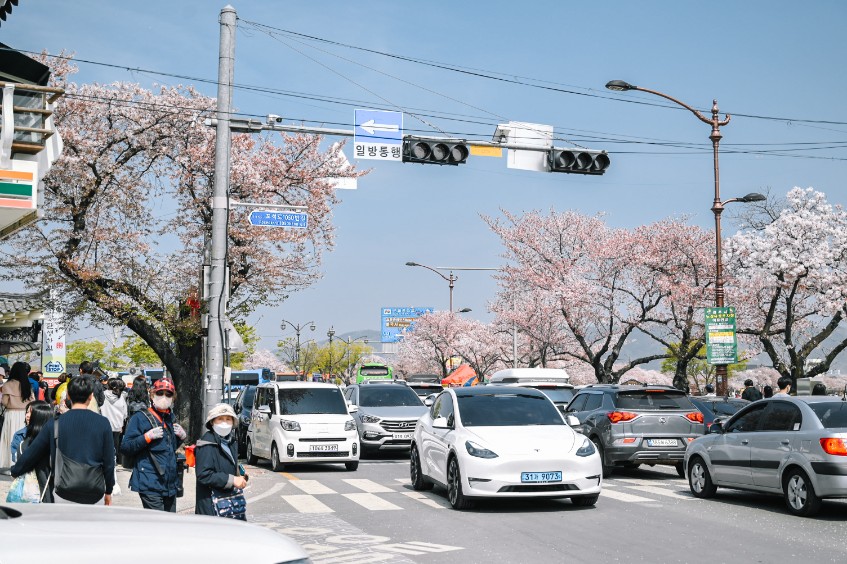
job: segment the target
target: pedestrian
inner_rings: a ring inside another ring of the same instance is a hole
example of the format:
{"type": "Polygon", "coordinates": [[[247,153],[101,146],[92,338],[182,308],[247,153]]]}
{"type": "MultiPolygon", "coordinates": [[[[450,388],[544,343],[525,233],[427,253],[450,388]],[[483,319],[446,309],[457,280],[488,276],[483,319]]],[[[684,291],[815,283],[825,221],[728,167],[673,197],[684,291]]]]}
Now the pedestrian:
{"type": "Polygon", "coordinates": [[[781,376],[777,382],[778,392],[774,394],[774,397],[779,396],[788,396],[791,388],[792,382],[791,378],[787,376],[781,376]]]}
{"type": "Polygon", "coordinates": [[[196,495],[195,513],[200,515],[225,516],[245,520],[246,503],[241,492],[247,485],[247,476],[238,462],[238,444],[233,429],[237,421],[236,414],[230,405],[221,403],[211,408],[206,418],[207,432],[197,441],[195,449],[196,495]],[[229,498],[229,506],[235,513],[228,515],[216,510],[216,505],[221,506],[220,498],[229,498]],[[233,504],[233,496],[237,497],[233,504]]]}
{"type": "Polygon", "coordinates": [[[27,405],[25,412],[25,419],[24,417],[25,426],[14,433],[11,443],[10,448],[11,464],[15,463],[20,452],[21,445],[26,437],[27,428],[30,421],[32,408],[39,400],[35,400],[27,405]]]}
{"type": "Polygon", "coordinates": [[[5,414],[3,421],[2,431],[0,431],[0,468],[7,474],[11,464],[11,444],[13,436],[19,429],[25,426],[25,411],[28,404],[34,400],[33,391],[28,375],[30,371],[30,364],[18,360],[11,368],[8,381],[0,389],[2,396],[0,401],[5,409],[5,414]]]}
{"type": "MultiPolygon", "coordinates": [[[[12,449],[13,447],[12,458],[14,464],[18,458],[32,443],[44,427],[53,421],[54,415],[54,408],[47,401],[36,400],[27,405],[26,416],[26,426],[14,435],[17,442],[13,440],[12,449]]],[[[44,493],[41,499],[43,503],[53,503],[52,489],[53,485],[50,456],[43,456],[34,467],[39,486],[39,491],[44,493]]]]}
{"type": "Polygon", "coordinates": [[[705,392],[706,392],[705,396],[709,397],[713,397],[716,396],[715,390],[713,385],[711,384],[706,384],[705,387],[705,392]]]}
{"type": "Polygon", "coordinates": [[[99,378],[94,374],[95,370],[95,364],[89,361],[85,361],[80,364],[79,369],[80,375],[86,375],[91,377],[94,384],[94,399],[96,402],[96,406],[93,402],[89,409],[98,413],[105,400],[105,390],[99,378]]]}
{"type": "Polygon", "coordinates": [[[741,398],[752,402],[762,399],[762,395],[760,391],[754,387],[754,383],[752,379],[747,379],[744,383],[745,387],[741,395],[741,398]]]}
{"type": "Polygon", "coordinates": [[[107,388],[104,395],[105,400],[101,410],[101,414],[108,419],[112,430],[113,440],[115,447],[117,453],[120,448],[120,438],[128,413],[127,403],[122,394],[122,386],[123,382],[119,379],[115,378],[108,381],[107,388]]]}
{"type": "Polygon", "coordinates": [[[57,419],[45,425],[31,443],[19,457],[11,471],[13,477],[17,477],[37,468],[46,459],[52,461],[54,488],[53,495],[56,503],[104,504],[110,506],[115,474],[114,463],[115,455],[110,426],[105,418],[90,411],[88,407],[93,396],[94,384],[90,376],[80,375],[68,381],[67,394],[72,404],[71,409],[57,419]],[[54,431],[58,431],[58,441],[54,440],[54,431]],[[58,443],[58,453],[54,447],[58,443]]]}
{"type": "Polygon", "coordinates": [[[138,493],[144,508],[172,512],[176,512],[176,498],[179,486],[176,451],[186,434],[179,424],[174,423],[172,408],[176,393],[173,383],[167,377],[156,381],[151,390],[151,407],[144,411],[136,412],[128,422],[125,435],[121,443],[121,452],[135,458],[129,486],[131,490],[138,493]]]}
{"type": "Polygon", "coordinates": [[[128,417],[130,418],[136,413],[146,411],[150,406],[150,396],[147,385],[146,380],[144,376],[138,376],[133,379],[131,389],[127,395],[128,417]]]}
{"type": "Polygon", "coordinates": [[[66,389],[69,376],[67,373],[64,372],[59,375],[58,379],[58,383],[51,393],[54,405],[58,406],[61,401],[64,401],[63,398],[66,389]]]}
{"type": "Polygon", "coordinates": [[[763,397],[765,398],[769,398],[773,396],[773,394],[774,396],[773,387],[769,385],[765,385],[763,389],[763,397]]]}
{"type": "Polygon", "coordinates": [[[823,395],[823,396],[827,395],[826,385],[820,382],[814,383],[811,393],[813,396],[817,395],[823,395]]]}

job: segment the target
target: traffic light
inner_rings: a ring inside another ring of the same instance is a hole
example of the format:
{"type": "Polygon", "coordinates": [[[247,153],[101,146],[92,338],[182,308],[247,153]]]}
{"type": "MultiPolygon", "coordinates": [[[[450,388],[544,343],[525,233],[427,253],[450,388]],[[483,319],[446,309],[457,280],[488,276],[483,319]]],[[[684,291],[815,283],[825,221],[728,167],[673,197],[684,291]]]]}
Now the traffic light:
{"type": "Polygon", "coordinates": [[[469,154],[469,148],[464,140],[431,138],[405,137],[403,143],[403,150],[402,161],[425,164],[456,165],[465,163],[469,154]]]}
{"type": "Polygon", "coordinates": [[[610,163],[610,159],[608,155],[605,151],[601,151],[580,149],[563,149],[554,147],[548,153],[548,161],[550,172],[556,172],[599,175],[603,174],[610,163]]]}

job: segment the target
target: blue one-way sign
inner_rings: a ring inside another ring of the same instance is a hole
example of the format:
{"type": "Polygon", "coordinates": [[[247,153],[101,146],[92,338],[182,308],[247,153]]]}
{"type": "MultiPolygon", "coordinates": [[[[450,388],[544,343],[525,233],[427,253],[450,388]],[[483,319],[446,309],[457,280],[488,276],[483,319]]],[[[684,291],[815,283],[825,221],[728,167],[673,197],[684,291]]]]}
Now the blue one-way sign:
{"type": "Polygon", "coordinates": [[[308,228],[308,213],[271,211],[265,210],[254,210],[249,215],[249,221],[251,225],[258,226],[277,227],[308,228]]]}
{"type": "Polygon", "coordinates": [[[354,158],[385,160],[401,162],[403,137],[403,112],[356,109],[354,113],[354,158]]]}

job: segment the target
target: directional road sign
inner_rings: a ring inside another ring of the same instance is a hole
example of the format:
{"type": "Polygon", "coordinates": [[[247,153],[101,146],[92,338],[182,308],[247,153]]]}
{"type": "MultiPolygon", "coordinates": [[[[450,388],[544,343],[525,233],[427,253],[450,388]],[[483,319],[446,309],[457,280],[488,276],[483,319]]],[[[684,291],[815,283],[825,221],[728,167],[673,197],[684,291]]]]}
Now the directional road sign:
{"type": "Polygon", "coordinates": [[[356,109],[354,113],[354,157],[360,159],[372,159],[402,162],[403,124],[403,112],[356,109]]]}
{"type": "Polygon", "coordinates": [[[308,213],[287,212],[264,210],[254,210],[249,215],[249,220],[250,224],[255,226],[300,228],[304,229],[308,227],[308,213]]]}

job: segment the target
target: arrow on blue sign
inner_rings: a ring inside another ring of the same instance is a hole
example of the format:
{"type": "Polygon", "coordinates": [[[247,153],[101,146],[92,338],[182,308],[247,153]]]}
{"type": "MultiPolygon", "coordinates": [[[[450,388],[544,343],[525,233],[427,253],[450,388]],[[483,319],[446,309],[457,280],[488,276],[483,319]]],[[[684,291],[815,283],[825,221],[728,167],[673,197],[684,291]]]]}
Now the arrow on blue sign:
{"type": "Polygon", "coordinates": [[[261,210],[254,210],[249,215],[249,224],[256,226],[279,227],[301,228],[304,229],[308,227],[308,214],[295,212],[285,212],[261,210]]]}

